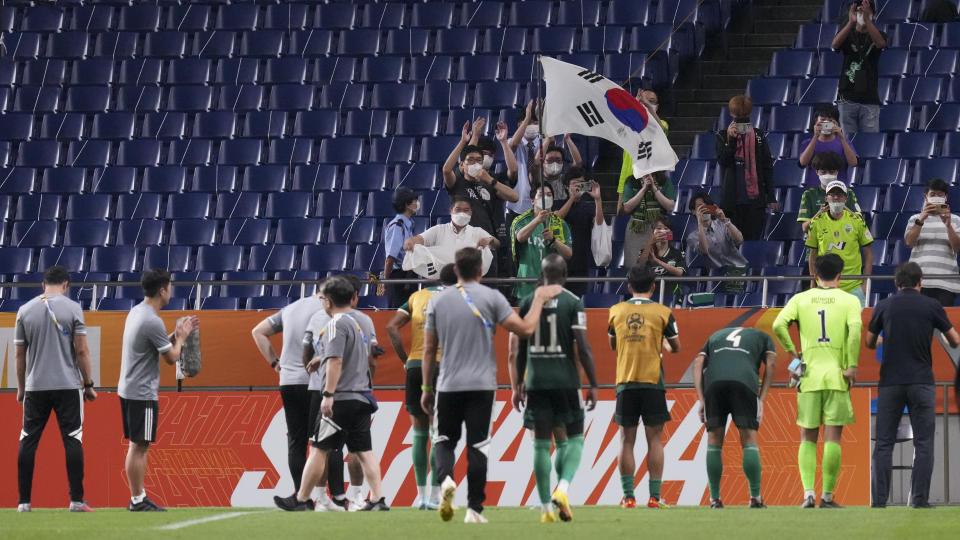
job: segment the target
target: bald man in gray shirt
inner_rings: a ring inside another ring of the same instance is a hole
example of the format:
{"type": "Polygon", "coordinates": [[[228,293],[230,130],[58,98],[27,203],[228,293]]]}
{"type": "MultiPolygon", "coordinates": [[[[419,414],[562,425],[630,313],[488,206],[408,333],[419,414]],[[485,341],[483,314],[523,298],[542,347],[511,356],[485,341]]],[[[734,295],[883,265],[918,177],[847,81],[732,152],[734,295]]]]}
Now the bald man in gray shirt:
{"type": "Polygon", "coordinates": [[[443,478],[440,514],[443,521],[450,521],[454,512],[453,501],[456,485],[452,478],[455,459],[454,453],[462,432],[462,425],[466,424],[468,500],[465,523],[486,523],[486,518],[482,516],[487,470],[486,448],[489,444],[491,416],[497,387],[494,336],[497,325],[524,338],[532,335],[539,321],[544,302],[560,294],[563,286],[553,285],[537,288],[530,310],[524,318],[518,316],[500,292],[480,284],[482,273],[482,255],[477,248],[464,248],[456,252],[455,267],[459,280],[458,284],[435,294],[428,302],[424,338],[423,381],[433,381],[438,346],[443,350],[437,389],[424,384],[421,404],[427,415],[437,409],[435,447],[438,478],[443,478]]]}
{"type": "Polygon", "coordinates": [[[64,447],[70,494],[70,512],[92,511],[83,498],[84,465],[82,443],[83,399],[94,400],[97,396],[93,386],[86,336],[87,332],[81,307],[65,295],[69,285],[69,274],[62,266],[53,266],[44,273],[43,294],[31,300],[21,307],[16,316],[14,340],[16,351],[17,401],[23,404],[23,421],[18,454],[19,512],[31,511],[32,483],[36,451],[45,426],[52,410],[56,414],[64,447]]]}

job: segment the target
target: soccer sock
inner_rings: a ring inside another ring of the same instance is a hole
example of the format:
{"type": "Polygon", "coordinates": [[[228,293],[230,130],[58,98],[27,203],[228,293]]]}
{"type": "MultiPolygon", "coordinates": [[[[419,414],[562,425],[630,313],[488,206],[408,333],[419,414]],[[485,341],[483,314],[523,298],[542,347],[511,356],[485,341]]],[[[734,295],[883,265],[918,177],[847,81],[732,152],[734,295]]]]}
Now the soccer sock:
{"type": "Polygon", "coordinates": [[[550,502],[550,485],[551,463],[550,459],[551,441],[548,439],[534,439],[534,472],[537,488],[538,495],[541,503],[546,504],[550,502]]]}
{"type": "Polygon", "coordinates": [[[360,496],[361,488],[363,486],[351,484],[347,490],[347,495],[350,499],[354,499],[360,496]]]}
{"type": "Polygon", "coordinates": [[[130,501],[134,504],[138,504],[142,502],[146,496],[145,490],[139,494],[141,495],[132,496],[130,501]]]}
{"type": "MultiPolygon", "coordinates": [[[[562,471],[559,476],[561,480],[569,484],[578,469],[582,455],[584,440],[582,435],[578,435],[571,438],[567,441],[565,453],[562,457],[562,471]]],[[[562,491],[566,492],[566,488],[562,491]]]]}
{"type": "Polygon", "coordinates": [[[563,477],[564,462],[568,447],[568,440],[556,440],[554,443],[556,447],[556,450],[554,458],[554,466],[558,479],[563,477]]]}
{"type": "Polygon", "coordinates": [[[427,430],[413,428],[412,458],[416,484],[417,486],[422,487],[426,485],[427,481],[427,468],[428,464],[427,443],[427,430]]]}
{"type": "Polygon", "coordinates": [[[711,499],[720,499],[720,484],[723,471],[722,452],[722,446],[708,445],[707,449],[706,462],[707,472],[711,499]]]}
{"type": "Polygon", "coordinates": [[[630,474],[626,475],[621,475],[621,483],[624,495],[624,497],[634,498],[634,476],[630,474]]]}
{"type": "MultiPolygon", "coordinates": [[[[832,494],[837,483],[841,461],[841,444],[834,442],[825,442],[822,461],[823,489],[824,494],[832,494]]],[[[832,497],[827,499],[831,501],[832,497]]]]}
{"type": "Polygon", "coordinates": [[[816,443],[811,441],[802,441],[799,447],[798,454],[798,465],[803,487],[805,491],[810,491],[814,489],[816,470],[816,443]]]}
{"type": "Polygon", "coordinates": [[[659,500],[661,496],[661,479],[657,479],[649,478],[649,488],[650,496],[655,498],[659,500]]]}
{"type": "Polygon", "coordinates": [[[750,496],[756,498],[760,498],[761,478],[761,474],[762,468],[759,450],[757,444],[743,445],[742,468],[748,481],[750,496]]]}

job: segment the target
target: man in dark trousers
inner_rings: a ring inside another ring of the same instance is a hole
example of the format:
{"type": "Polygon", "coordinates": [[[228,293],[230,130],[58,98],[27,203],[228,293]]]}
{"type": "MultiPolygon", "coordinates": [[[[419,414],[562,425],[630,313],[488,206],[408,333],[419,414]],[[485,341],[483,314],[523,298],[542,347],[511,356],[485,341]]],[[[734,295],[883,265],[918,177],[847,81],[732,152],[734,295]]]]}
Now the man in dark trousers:
{"type": "Polygon", "coordinates": [[[941,331],[951,346],[960,346],[960,338],[939,302],[921,294],[922,271],[918,263],[908,262],[897,267],[895,278],[898,293],[882,301],[876,306],[868,330],[866,341],[867,347],[875,350],[880,332],[885,336],[877,405],[876,442],[872,459],[872,507],[884,508],[889,494],[892,462],[892,452],[903,409],[907,405],[914,434],[915,451],[909,504],[914,508],[931,508],[928,499],[934,463],[934,438],[936,426],[936,392],[932,367],[931,343],[936,329],[941,331]]]}

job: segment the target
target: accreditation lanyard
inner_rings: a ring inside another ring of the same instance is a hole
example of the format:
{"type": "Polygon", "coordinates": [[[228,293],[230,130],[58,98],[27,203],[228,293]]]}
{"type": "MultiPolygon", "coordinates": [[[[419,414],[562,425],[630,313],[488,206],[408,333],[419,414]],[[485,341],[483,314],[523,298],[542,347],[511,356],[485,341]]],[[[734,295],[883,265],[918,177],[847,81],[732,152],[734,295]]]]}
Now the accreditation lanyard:
{"type": "Polygon", "coordinates": [[[490,321],[486,318],[482,314],[475,305],[471,298],[461,284],[457,284],[456,286],[461,295],[475,316],[479,318],[487,329],[491,329],[493,326],[490,321]]]}
{"type": "Polygon", "coordinates": [[[42,294],[41,300],[44,304],[50,316],[52,321],[60,332],[65,336],[69,336],[69,331],[60,324],[54,312],[52,307],[49,303],[46,296],[42,294]]]}

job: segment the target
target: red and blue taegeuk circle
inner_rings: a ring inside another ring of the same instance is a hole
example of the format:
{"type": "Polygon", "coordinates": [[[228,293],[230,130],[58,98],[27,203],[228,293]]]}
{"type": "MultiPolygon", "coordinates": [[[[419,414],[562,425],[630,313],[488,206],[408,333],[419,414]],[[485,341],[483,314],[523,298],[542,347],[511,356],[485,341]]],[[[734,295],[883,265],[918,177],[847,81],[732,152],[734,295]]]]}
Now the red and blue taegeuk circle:
{"type": "Polygon", "coordinates": [[[648,123],[648,114],[646,109],[635,97],[625,90],[618,88],[612,88],[605,93],[607,104],[610,111],[620,122],[629,127],[634,131],[638,133],[642,132],[648,123]]]}

